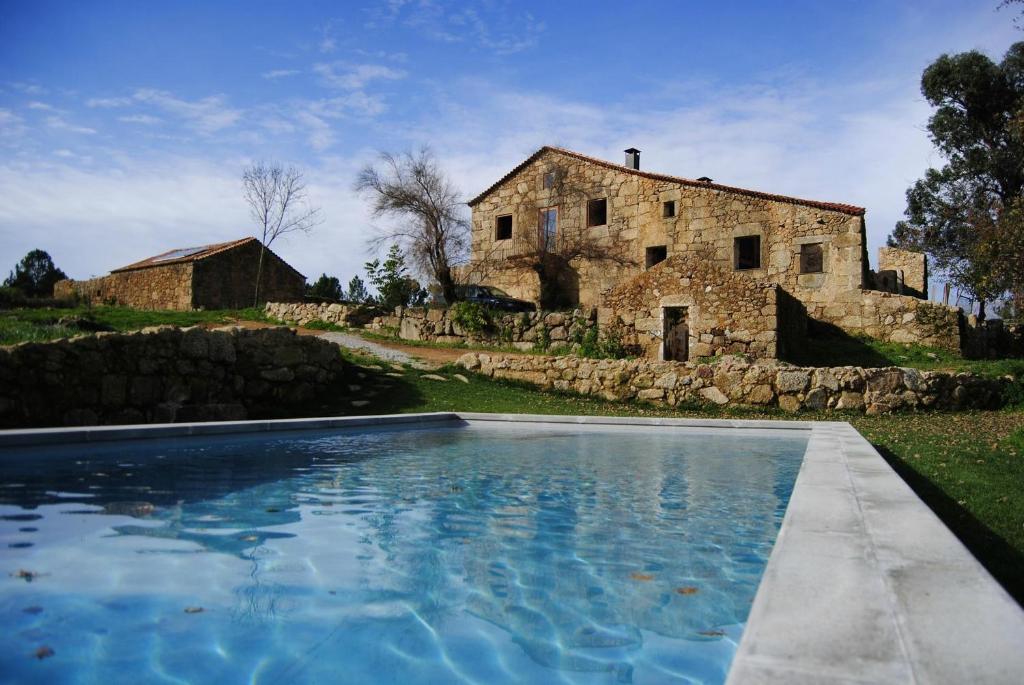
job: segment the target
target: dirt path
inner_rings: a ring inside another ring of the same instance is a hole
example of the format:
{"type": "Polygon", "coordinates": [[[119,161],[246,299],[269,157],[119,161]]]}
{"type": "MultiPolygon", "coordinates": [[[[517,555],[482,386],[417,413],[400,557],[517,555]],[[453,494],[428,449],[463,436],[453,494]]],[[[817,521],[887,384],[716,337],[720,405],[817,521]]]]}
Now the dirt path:
{"type": "MultiPolygon", "coordinates": [[[[454,362],[469,350],[461,349],[436,348],[407,345],[397,342],[364,339],[356,333],[329,332],[298,327],[297,334],[321,337],[347,348],[364,350],[382,358],[401,363],[413,363],[413,360],[419,360],[423,365],[435,368],[454,362]]],[[[261,322],[239,320],[229,324],[248,329],[275,327],[275,325],[261,322]]]]}

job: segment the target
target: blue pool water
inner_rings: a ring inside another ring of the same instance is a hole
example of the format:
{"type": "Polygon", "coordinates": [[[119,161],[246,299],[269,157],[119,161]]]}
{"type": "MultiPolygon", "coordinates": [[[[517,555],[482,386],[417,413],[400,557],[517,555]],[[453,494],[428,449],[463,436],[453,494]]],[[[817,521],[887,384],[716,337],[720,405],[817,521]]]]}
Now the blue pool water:
{"type": "Polygon", "coordinates": [[[537,423],[376,431],[303,433],[110,443],[70,448],[0,450],[0,622],[0,681],[54,683],[602,683],[723,682],[735,650],[807,445],[799,432],[719,431],[703,433],[664,428],[541,428],[537,423]]]}

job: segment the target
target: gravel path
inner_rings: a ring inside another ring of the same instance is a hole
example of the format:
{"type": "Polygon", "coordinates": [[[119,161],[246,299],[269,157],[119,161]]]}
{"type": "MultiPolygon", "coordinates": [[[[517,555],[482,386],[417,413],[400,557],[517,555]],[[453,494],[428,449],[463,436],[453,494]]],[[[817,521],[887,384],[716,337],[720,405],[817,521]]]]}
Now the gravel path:
{"type": "Polygon", "coordinates": [[[366,340],[356,335],[337,332],[326,332],[319,336],[328,341],[350,349],[360,350],[371,354],[386,361],[404,364],[422,365],[422,362],[405,352],[389,348],[375,342],[366,340]]]}

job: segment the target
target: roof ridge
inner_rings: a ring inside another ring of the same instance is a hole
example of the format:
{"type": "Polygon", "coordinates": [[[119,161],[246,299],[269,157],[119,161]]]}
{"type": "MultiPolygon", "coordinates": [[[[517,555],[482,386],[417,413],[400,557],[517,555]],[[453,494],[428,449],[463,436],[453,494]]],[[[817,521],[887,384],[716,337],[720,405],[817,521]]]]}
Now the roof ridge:
{"type": "Polygon", "coordinates": [[[848,204],[810,200],[710,182],[701,181],[665,174],[644,171],[627,167],[561,147],[546,145],[543,146],[485,190],[467,202],[468,206],[473,206],[543,154],[550,151],[566,155],[607,168],[655,180],[660,180],[689,186],[709,189],[775,201],[808,206],[835,211],[859,217],[866,212],[865,208],[848,204]]]}

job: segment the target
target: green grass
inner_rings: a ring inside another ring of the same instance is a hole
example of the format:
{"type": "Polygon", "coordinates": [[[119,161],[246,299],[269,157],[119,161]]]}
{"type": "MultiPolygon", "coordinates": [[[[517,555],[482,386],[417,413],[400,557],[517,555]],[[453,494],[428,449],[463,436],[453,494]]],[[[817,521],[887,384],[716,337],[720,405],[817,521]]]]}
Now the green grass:
{"type": "Polygon", "coordinates": [[[788,414],[775,409],[736,408],[700,405],[674,409],[635,402],[613,402],[565,393],[543,391],[524,383],[489,379],[450,365],[435,372],[449,379],[445,382],[422,378],[427,372],[405,367],[398,378],[386,374],[396,372],[392,366],[363,354],[345,353],[364,377],[348,380],[361,386],[359,391],[340,390],[338,401],[305,408],[305,415],[368,414],[450,411],[585,415],[849,421],[858,429],[1020,604],[1024,600],[1024,506],[1024,410],[953,412],[926,412],[876,416],[832,412],[788,414]],[[352,408],[351,399],[370,400],[369,406],[352,408]],[[469,384],[453,379],[456,372],[468,378],[469,384]]]}
{"type": "Polygon", "coordinates": [[[94,307],[22,309],[0,310],[0,346],[29,341],[45,341],[77,334],[83,332],[77,328],[59,325],[58,320],[65,317],[80,317],[117,331],[128,331],[159,325],[190,326],[200,324],[223,324],[236,320],[269,321],[261,308],[180,312],[163,310],[155,311],[138,310],[121,307],[98,306],[94,307]]]}
{"type": "Polygon", "coordinates": [[[804,366],[860,366],[865,367],[898,366],[921,369],[976,373],[985,376],[1011,375],[1015,377],[1024,377],[1024,359],[967,359],[945,350],[918,345],[883,342],[864,336],[829,336],[817,338],[809,338],[785,361],[804,366]]]}

